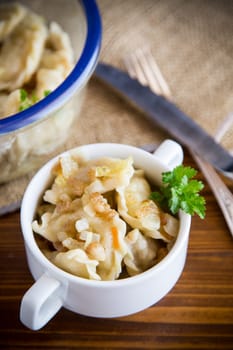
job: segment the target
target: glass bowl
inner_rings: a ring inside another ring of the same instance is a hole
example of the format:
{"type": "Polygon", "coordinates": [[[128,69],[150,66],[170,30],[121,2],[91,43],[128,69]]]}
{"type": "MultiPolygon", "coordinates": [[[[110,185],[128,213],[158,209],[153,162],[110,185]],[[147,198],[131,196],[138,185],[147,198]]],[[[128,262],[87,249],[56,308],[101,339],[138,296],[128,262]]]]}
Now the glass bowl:
{"type": "Polygon", "coordinates": [[[73,69],[63,82],[53,91],[44,98],[30,107],[18,113],[0,119],[0,184],[6,183],[40,167],[69,137],[71,129],[79,114],[83,101],[85,87],[94,70],[98,60],[101,43],[101,20],[99,11],[95,0],[68,0],[52,0],[48,1],[38,0],[20,0],[19,3],[26,6],[36,13],[44,17],[49,24],[53,21],[57,22],[70,37],[75,57],[75,64],[73,69]]]}

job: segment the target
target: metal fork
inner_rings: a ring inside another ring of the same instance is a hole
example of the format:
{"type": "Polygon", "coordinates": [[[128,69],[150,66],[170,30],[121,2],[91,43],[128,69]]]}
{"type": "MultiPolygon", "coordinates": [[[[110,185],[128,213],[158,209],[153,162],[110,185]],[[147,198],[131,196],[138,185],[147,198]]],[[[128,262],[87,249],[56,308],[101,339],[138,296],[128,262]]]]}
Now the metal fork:
{"type": "MultiPolygon", "coordinates": [[[[161,72],[149,48],[145,50],[139,49],[138,50],[124,58],[124,63],[127,70],[131,77],[136,78],[140,81],[141,84],[149,86],[152,91],[158,94],[164,95],[166,98],[171,99],[172,95],[168,85],[161,72]]],[[[212,190],[221,209],[231,234],[233,238],[233,195],[221,178],[212,166],[190,150],[189,150],[192,156],[202,171],[209,185],[212,190]]],[[[216,139],[219,141],[223,136],[233,121],[233,113],[223,121],[223,122],[218,129],[216,139]]]]}

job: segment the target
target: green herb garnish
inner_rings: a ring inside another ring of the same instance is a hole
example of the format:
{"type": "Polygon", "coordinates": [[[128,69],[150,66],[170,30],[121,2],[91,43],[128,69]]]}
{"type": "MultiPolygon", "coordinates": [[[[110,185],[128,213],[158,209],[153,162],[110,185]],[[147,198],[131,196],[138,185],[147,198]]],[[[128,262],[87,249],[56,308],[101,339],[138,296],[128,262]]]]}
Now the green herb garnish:
{"type": "Polygon", "coordinates": [[[45,90],[44,93],[44,97],[47,97],[51,92],[51,90],[45,90]]]}
{"type": "Polygon", "coordinates": [[[22,111],[32,106],[33,102],[29,99],[27,91],[23,89],[20,89],[20,102],[19,111],[22,111]]]}
{"type": "Polygon", "coordinates": [[[205,216],[205,210],[206,210],[204,197],[200,196],[199,192],[204,188],[204,184],[200,181],[192,179],[198,173],[195,169],[191,167],[187,167],[180,165],[170,171],[162,173],[162,185],[159,190],[151,193],[150,198],[159,204],[162,208],[170,210],[172,214],[176,214],[181,208],[185,212],[191,215],[198,214],[202,220],[205,216]]]}
{"type": "MultiPolygon", "coordinates": [[[[39,101],[39,99],[33,92],[30,97],[25,89],[20,89],[20,102],[19,111],[22,111],[30,107],[39,101]]],[[[45,90],[44,93],[44,97],[48,96],[51,92],[51,90],[45,90]]]]}

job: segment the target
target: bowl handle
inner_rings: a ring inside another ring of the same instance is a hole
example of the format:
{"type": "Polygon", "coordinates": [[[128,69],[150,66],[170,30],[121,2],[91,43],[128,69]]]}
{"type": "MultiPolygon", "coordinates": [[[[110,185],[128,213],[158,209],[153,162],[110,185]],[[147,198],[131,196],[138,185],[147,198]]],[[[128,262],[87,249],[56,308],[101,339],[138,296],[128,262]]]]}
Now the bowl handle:
{"type": "Polygon", "coordinates": [[[63,306],[64,290],[65,286],[57,280],[52,278],[45,274],[43,274],[32,286],[25,294],[21,302],[20,311],[20,319],[23,324],[29,328],[33,330],[37,330],[43,327],[59,310],[63,306]]]}
{"type": "Polygon", "coordinates": [[[172,140],[168,139],[161,143],[159,147],[155,150],[153,154],[165,165],[169,167],[168,168],[172,170],[172,169],[181,164],[182,164],[184,156],[182,147],[176,142],[172,140]]]}

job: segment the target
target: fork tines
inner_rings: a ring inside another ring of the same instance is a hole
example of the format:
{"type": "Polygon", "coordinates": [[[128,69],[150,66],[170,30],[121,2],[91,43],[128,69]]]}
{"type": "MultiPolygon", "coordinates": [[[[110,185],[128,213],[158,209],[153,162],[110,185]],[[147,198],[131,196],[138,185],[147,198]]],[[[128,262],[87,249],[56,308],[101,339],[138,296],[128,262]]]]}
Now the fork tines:
{"type": "Polygon", "coordinates": [[[138,49],[133,53],[124,58],[124,63],[131,77],[138,79],[142,85],[149,86],[151,90],[157,94],[161,94],[170,99],[171,97],[171,93],[167,83],[163,76],[161,71],[158,66],[154,58],[150,49],[146,48],[147,49],[138,49]]]}

